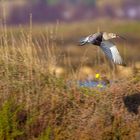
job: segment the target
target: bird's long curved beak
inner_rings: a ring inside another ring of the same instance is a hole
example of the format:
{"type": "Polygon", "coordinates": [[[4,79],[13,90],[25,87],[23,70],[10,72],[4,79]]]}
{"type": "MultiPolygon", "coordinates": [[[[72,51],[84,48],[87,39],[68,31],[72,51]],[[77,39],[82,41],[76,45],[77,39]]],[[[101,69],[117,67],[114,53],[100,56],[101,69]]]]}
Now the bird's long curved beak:
{"type": "Polygon", "coordinates": [[[126,40],[126,38],[122,36],[116,34],[117,39],[118,38],[122,38],[120,39],[126,40]]]}

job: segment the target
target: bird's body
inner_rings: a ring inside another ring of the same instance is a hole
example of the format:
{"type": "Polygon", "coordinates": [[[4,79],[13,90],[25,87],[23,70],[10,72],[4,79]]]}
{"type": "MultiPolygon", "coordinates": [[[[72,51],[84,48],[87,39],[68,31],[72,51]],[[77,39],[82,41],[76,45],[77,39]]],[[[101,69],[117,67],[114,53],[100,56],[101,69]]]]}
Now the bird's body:
{"type": "Polygon", "coordinates": [[[114,43],[111,42],[110,39],[119,37],[120,38],[124,38],[122,37],[121,37],[113,33],[99,32],[100,33],[96,33],[88,36],[80,41],[80,44],[81,46],[86,44],[88,43],[99,46],[110,60],[116,64],[122,65],[126,65],[125,64],[121,57],[117,48],[114,43]]]}

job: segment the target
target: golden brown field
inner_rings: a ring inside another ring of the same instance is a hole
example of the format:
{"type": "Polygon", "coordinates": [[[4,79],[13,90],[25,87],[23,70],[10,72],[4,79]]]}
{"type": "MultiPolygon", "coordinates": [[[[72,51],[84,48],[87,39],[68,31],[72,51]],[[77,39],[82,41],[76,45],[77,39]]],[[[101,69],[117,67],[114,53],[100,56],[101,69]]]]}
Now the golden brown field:
{"type": "Polygon", "coordinates": [[[139,38],[140,34],[139,22],[113,21],[110,24],[108,19],[103,20],[76,23],[58,23],[51,25],[32,25],[31,21],[29,26],[10,27],[6,27],[6,25],[1,25],[0,34],[0,118],[0,140],[7,140],[83,140],[115,140],[140,139],[140,120],[139,122],[140,113],[139,109],[140,103],[140,57],[139,53],[140,42],[139,38]],[[115,68],[111,68],[108,61],[103,54],[97,47],[90,45],[86,47],[81,47],[77,45],[80,38],[100,30],[117,33],[126,37],[127,41],[115,41],[121,53],[127,64],[127,67],[118,66],[115,68]],[[101,75],[101,79],[106,79],[111,82],[104,88],[106,89],[82,87],[78,86],[76,81],[83,81],[89,78],[93,80],[98,72],[101,75]]]}

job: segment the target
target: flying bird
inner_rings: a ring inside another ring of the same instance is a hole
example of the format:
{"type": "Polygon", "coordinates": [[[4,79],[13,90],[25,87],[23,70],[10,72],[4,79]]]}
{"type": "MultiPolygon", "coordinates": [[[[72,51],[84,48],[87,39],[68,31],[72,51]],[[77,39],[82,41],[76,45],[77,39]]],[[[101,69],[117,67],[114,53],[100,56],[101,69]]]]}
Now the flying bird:
{"type": "Polygon", "coordinates": [[[116,34],[112,33],[102,32],[97,32],[99,33],[92,34],[84,38],[79,41],[79,45],[82,46],[86,44],[90,44],[88,43],[99,46],[108,58],[115,64],[121,65],[125,66],[126,65],[123,60],[115,44],[113,43],[112,43],[111,39],[116,38],[120,38],[125,39],[125,38],[116,34]]]}

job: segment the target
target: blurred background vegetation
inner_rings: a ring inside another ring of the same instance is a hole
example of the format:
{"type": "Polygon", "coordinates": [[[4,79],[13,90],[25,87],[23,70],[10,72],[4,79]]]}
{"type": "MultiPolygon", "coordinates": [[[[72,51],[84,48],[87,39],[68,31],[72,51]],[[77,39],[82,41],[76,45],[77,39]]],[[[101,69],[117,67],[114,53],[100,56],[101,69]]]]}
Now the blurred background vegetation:
{"type": "Polygon", "coordinates": [[[128,0],[119,0],[115,1],[107,0],[85,0],[87,1],[81,0],[30,0],[32,1],[24,0],[4,0],[2,1],[0,3],[0,9],[2,9],[2,5],[3,1],[5,1],[5,6],[7,18],[7,24],[23,24],[28,23],[29,16],[29,12],[33,14],[33,22],[35,23],[52,22],[56,22],[57,20],[71,22],[69,21],[87,20],[91,19],[95,20],[98,18],[109,17],[115,19],[113,18],[120,19],[135,19],[139,20],[140,18],[140,1],[138,0],[132,0],[134,1],[128,0]]]}
{"type": "MultiPolygon", "coordinates": [[[[140,0],[120,0],[116,1],[108,0],[68,0],[30,0],[32,1],[24,0],[2,0],[0,3],[0,19],[1,27],[5,26],[4,30],[10,47],[12,45],[11,36],[11,31],[13,35],[15,40],[15,46],[20,46],[21,42],[19,39],[21,35],[21,32],[25,32],[25,36],[30,36],[30,40],[34,43],[36,49],[39,45],[43,51],[44,46],[54,50],[50,52],[56,56],[57,62],[55,61],[52,67],[53,71],[58,68],[61,71],[67,71],[68,72],[71,68],[75,70],[79,69],[84,66],[88,66],[88,69],[86,73],[86,76],[93,75],[93,71],[100,71],[97,69],[108,61],[97,47],[92,47],[90,46],[81,48],[77,46],[78,40],[83,37],[95,32],[100,31],[114,32],[123,36],[127,38],[126,42],[119,40],[115,41],[120,51],[122,56],[125,60],[129,67],[135,67],[135,65],[139,65],[140,57],[139,53],[140,41],[139,37],[140,35],[140,0]],[[96,66],[96,70],[92,67],[96,66]],[[91,72],[91,74],[88,73],[91,72]]],[[[38,53],[41,60],[44,51],[38,53]]],[[[132,75],[133,72],[131,70],[131,74],[129,73],[126,75],[132,75]]],[[[1,34],[3,34],[3,28],[1,28],[1,34]]],[[[103,66],[106,70],[104,72],[109,70],[103,66]]],[[[48,55],[48,52],[45,53],[48,55]]]]}

